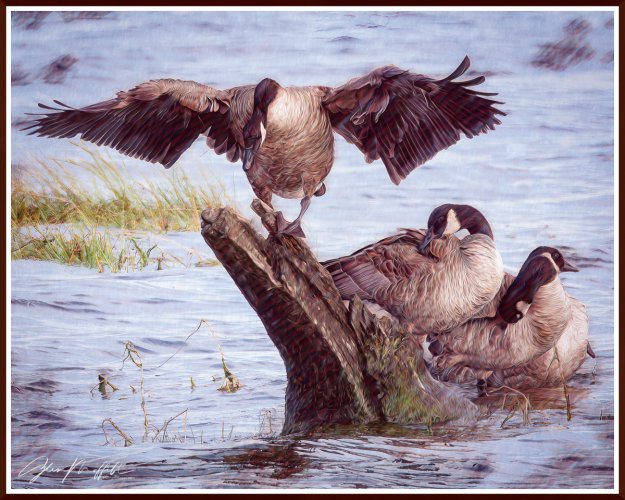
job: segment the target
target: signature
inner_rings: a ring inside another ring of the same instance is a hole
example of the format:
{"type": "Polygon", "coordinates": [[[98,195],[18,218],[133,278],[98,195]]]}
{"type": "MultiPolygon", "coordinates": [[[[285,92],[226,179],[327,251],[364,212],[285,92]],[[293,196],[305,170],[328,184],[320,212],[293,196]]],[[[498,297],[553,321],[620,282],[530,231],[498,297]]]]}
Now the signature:
{"type": "Polygon", "coordinates": [[[93,464],[97,459],[75,458],[70,465],[59,465],[53,462],[47,456],[39,456],[34,459],[19,471],[18,477],[26,477],[33,476],[29,479],[29,483],[35,483],[45,474],[64,474],[61,481],[61,485],[72,475],[83,475],[90,476],[95,480],[99,480],[116,475],[122,475],[128,472],[124,470],[124,465],[120,462],[113,462],[105,461],[99,464],[93,464]]]}

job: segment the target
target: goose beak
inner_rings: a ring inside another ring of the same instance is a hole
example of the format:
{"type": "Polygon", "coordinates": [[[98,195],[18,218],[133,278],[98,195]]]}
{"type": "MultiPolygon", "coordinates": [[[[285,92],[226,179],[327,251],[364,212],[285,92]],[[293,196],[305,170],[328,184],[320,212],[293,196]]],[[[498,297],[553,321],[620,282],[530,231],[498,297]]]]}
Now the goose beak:
{"type": "Polygon", "coordinates": [[[561,270],[561,272],[579,272],[579,269],[575,266],[567,261],[565,261],[563,266],[561,270]]]}
{"type": "Polygon", "coordinates": [[[246,148],[243,153],[242,160],[243,170],[246,171],[251,167],[251,162],[253,154],[253,152],[252,148],[246,148]]]}
{"type": "Polygon", "coordinates": [[[421,244],[419,245],[418,250],[422,255],[434,237],[434,232],[432,228],[429,228],[421,244]]]}

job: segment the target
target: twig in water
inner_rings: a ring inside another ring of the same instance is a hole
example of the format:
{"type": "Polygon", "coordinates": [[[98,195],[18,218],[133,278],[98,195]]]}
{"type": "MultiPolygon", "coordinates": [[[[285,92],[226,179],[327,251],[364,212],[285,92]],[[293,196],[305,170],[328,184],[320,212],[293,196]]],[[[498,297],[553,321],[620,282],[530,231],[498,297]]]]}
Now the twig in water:
{"type": "MultiPolygon", "coordinates": [[[[205,319],[201,319],[196,329],[187,336],[184,341],[185,344],[202,326],[202,325],[206,325],[209,330],[209,332],[213,333],[210,327],[209,321],[205,319]]],[[[162,367],[182,350],[187,345],[182,345],[167,359],[160,365],[156,367],[157,369],[162,367]]]]}
{"type": "Polygon", "coordinates": [[[265,423],[268,422],[269,431],[268,431],[271,436],[273,434],[272,421],[274,416],[272,410],[268,408],[263,408],[259,413],[259,435],[262,435],[265,430],[265,423]]]}
{"type": "Polygon", "coordinates": [[[107,422],[121,435],[124,440],[124,446],[126,447],[134,444],[134,439],[121,430],[118,425],[114,423],[114,422],[111,418],[103,419],[102,425],[102,429],[104,433],[106,441],[105,445],[106,444],[111,444],[116,447],[115,441],[113,439],[109,439],[108,433],[106,432],[105,425],[107,422]]]}
{"type": "Polygon", "coordinates": [[[119,389],[109,381],[107,376],[103,374],[99,374],[98,377],[99,381],[98,384],[94,385],[90,391],[91,395],[97,387],[101,394],[106,395],[106,387],[109,386],[114,392],[119,389]]]}
{"type": "Polygon", "coordinates": [[[161,271],[163,269],[162,267],[162,263],[165,259],[165,257],[163,253],[162,253],[160,257],[156,257],[157,265],[157,271],[161,271]]]}

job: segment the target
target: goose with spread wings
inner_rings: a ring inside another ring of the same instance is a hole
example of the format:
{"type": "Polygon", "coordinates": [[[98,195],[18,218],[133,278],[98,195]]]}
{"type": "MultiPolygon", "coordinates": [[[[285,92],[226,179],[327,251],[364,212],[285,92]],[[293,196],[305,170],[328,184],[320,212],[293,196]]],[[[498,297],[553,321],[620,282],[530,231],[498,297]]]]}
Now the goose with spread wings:
{"type": "Polygon", "coordinates": [[[116,98],[76,109],[55,100],[58,108],[40,104],[46,111],[38,115],[25,127],[40,136],[68,138],[78,135],[84,140],[111,147],[129,156],[171,167],[200,135],[205,135],[209,147],[232,162],[240,161],[256,195],[271,207],[272,194],[287,198],[301,199],[300,213],[295,221],[289,223],[279,211],[277,232],[305,237],[300,224],[313,196],[322,196],[326,189],[324,182],[334,162],[334,131],[360,149],[368,163],[381,159],[392,181],[397,185],[413,170],[458,141],[463,133],[468,139],[492,129],[501,122],[496,115],[505,115],[494,106],[501,103],[488,98],[495,94],[476,91],[470,88],[485,82],[483,76],[460,82],[455,80],[467,71],[471,62],[466,56],[459,67],[446,78],[436,79],[404,70],[392,65],[381,67],[336,88],[321,86],[283,87],[269,77],[256,84],[221,90],[194,82],[171,79],[150,80],[127,91],[118,92],[116,98]]]}

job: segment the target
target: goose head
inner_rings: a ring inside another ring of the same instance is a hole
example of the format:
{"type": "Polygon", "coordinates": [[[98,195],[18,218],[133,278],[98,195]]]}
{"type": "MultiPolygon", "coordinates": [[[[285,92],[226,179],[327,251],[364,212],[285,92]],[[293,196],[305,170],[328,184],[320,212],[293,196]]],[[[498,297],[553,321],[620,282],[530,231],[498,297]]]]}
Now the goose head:
{"type": "Polygon", "coordinates": [[[535,257],[542,256],[550,259],[560,272],[579,272],[578,268],[565,259],[561,251],[553,247],[541,246],[531,252],[526,260],[527,261],[535,257]]]}
{"type": "Polygon", "coordinates": [[[254,107],[251,115],[243,129],[243,137],[245,148],[242,158],[243,166],[243,170],[248,170],[251,165],[251,161],[255,152],[260,148],[264,141],[266,136],[268,107],[276,97],[281,87],[277,82],[269,78],[265,78],[256,85],[254,93],[254,107]]]}
{"type": "Polygon", "coordinates": [[[517,276],[504,295],[498,308],[497,315],[506,325],[517,323],[525,316],[532,303],[536,294],[541,287],[550,283],[559,276],[561,272],[578,272],[578,268],[566,261],[561,252],[554,247],[540,246],[530,253],[517,276]]]}
{"type": "Polygon", "coordinates": [[[434,209],[431,213],[428,220],[428,226],[426,234],[418,249],[422,253],[426,250],[430,242],[435,239],[441,238],[444,236],[453,234],[465,228],[471,234],[484,234],[494,239],[491,227],[483,214],[473,207],[469,205],[449,204],[444,204],[434,209]]]}

